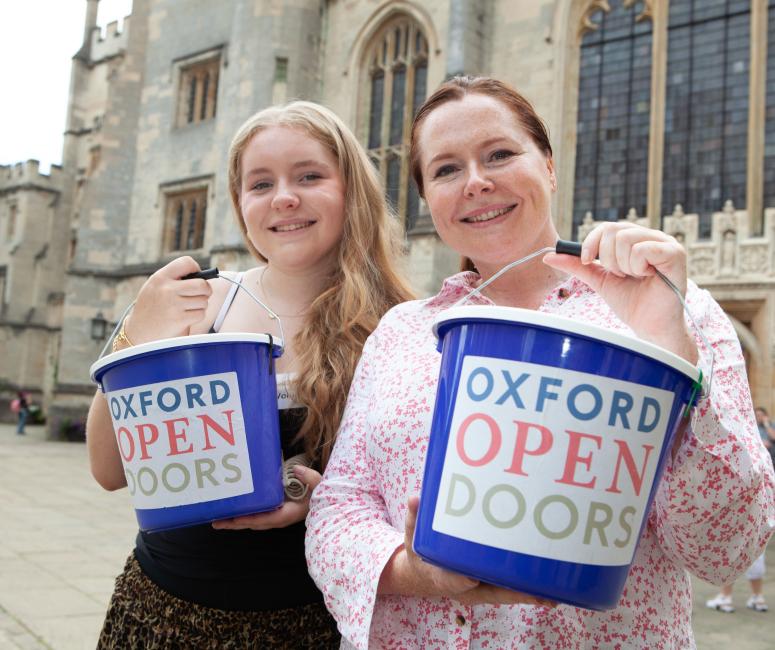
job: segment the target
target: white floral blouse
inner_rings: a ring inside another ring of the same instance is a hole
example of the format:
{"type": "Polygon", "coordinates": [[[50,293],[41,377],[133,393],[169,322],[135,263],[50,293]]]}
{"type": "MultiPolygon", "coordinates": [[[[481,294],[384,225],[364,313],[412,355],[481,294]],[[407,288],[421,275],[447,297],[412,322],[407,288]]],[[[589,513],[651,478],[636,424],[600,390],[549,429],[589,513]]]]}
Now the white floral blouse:
{"type": "MultiPolygon", "coordinates": [[[[554,648],[695,648],[691,624],[692,595],[688,572],[717,585],[738,577],[760,554],[775,527],[775,483],[771,464],[757,432],[742,354],[733,327],[710,295],[690,282],[686,303],[716,354],[711,395],[697,407],[692,427],[663,477],[636,552],[620,602],[614,610],[598,612],[561,605],[554,609],[529,606],[463,605],[449,598],[377,596],[377,587],[384,565],[403,542],[407,497],[420,491],[440,363],[430,326],[435,316],[473,288],[477,275],[463,272],[446,280],[437,297],[403,304],[391,309],[368,340],[354,378],[336,445],[321,484],[314,493],[307,523],[307,556],[309,568],[344,636],[342,648],[554,648]]],[[[539,309],[634,336],[630,329],[615,317],[604,301],[579,280],[570,277],[547,296],[539,309]]],[[[707,377],[711,355],[697,336],[701,368],[707,377]]],[[[476,296],[472,303],[492,304],[486,297],[476,296]]]]}

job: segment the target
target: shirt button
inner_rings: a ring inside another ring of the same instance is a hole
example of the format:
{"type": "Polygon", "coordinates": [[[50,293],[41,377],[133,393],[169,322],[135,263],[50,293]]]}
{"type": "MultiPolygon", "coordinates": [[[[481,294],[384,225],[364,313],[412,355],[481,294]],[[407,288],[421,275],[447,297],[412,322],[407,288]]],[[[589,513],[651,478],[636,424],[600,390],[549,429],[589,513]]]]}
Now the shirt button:
{"type": "Polygon", "coordinates": [[[465,617],[460,614],[458,614],[455,619],[457,624],[461,627],[465,625],[466,621],[465,617]]]}

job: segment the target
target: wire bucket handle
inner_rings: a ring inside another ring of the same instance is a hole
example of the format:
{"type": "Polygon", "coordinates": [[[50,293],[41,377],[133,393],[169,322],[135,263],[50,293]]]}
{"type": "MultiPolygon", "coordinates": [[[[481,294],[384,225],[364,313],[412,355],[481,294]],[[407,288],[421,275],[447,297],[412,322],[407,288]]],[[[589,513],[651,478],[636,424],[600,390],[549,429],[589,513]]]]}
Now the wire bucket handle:
{"type": "MultiPolygon", "coordinates": [[[[582,243],[558,239],[555,246],[545,247],[527,255],[506,265],[489,278],[456,302],[453,307],[460,306],[476,295],[506,272],[541,255],[551,252],[570,255],[577,257],[581,257],[582,243]]],[[[698,335],[711,356],[707,390],[703,391],[703,375],[701,370],[685,413],[687,414],[693,404],[703,396],[707,396],[710,392],[714,376],[715,356],[713,349],[695,320],[680,291],[671,280],[655,268],[656,275],[674,292],[698,335]]]]}
{"type": "MultiPolygon", "coordinates": [[[[217,267],[213,267],[188,274],[180,278],[180,280],[197,279],[203,279],[208,280],[218,278],[225,280],[245,291],[251,299],[255,302],[269,314],[270,318],[277,321],[280,335],[280,340],[285,344],[284,334],[281,320],[279,316],[249,290],[244,284],[235,281],[221,274],[217,267]]],[[[124,311],[115,326],[105,345],[100,353],[98,360],[102,358],[121,327],[128,314],[134,305],[136,301],[133,301],[124,311]]],[[[269,335],[270,353],[270,372],[274,372],[274,356],[271,349],[274,345],[271,334],[269,335]]],[[[281,356],[283,348],[278,346],[281,356]]]]}

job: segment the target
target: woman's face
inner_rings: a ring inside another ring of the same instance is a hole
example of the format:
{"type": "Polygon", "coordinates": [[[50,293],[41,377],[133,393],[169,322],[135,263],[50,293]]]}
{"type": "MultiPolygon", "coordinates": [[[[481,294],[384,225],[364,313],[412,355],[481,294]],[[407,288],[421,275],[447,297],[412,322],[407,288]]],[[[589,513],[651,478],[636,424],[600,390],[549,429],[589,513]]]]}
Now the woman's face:
{"type": "Polygon", "coordinates": [[[294,270],[317,269],[329,269],[335,262],[344,227],[344,209],[345,183],[341,176],[336,159],[322,144],[299,129],[273,125],[260,131],[250,141],[242,154],[240,205],[250,240],[258,251],[273,264],[294,270]]]}
{"type": "Polygon", "coordinates": [[[510,109],[500,101],[484,95],[471,94],[458,101],[452,101],[442,105],[429,114],[419,130],[420,161],[426,200],[437,231],[444,242],[459,253],[472,259],[480,271],[495,269],[541,247],[555,244],[557,234],[551,219],[550,204],[555,185],[553,161],[541,151],[510,109]]]}

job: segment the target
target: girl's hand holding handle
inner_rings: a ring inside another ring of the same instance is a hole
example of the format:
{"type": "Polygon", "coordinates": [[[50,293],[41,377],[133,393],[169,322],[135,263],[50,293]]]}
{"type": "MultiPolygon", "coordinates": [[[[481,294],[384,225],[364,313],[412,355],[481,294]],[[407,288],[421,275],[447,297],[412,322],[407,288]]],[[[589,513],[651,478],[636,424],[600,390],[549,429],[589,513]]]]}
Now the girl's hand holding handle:
{"type": "Polygon", "coordinates": [[[172,337],[187,335],[191,326],[201,321],[204,317],[212,290],[207,280],[201,278],[181,280],[187,274],[199,272],[200,268],[196,261],[187,255],[173,260],[150,276],[142,286],[135,305],[124,326],[125,332],[133,344],[137,344],[172,337]]]}

